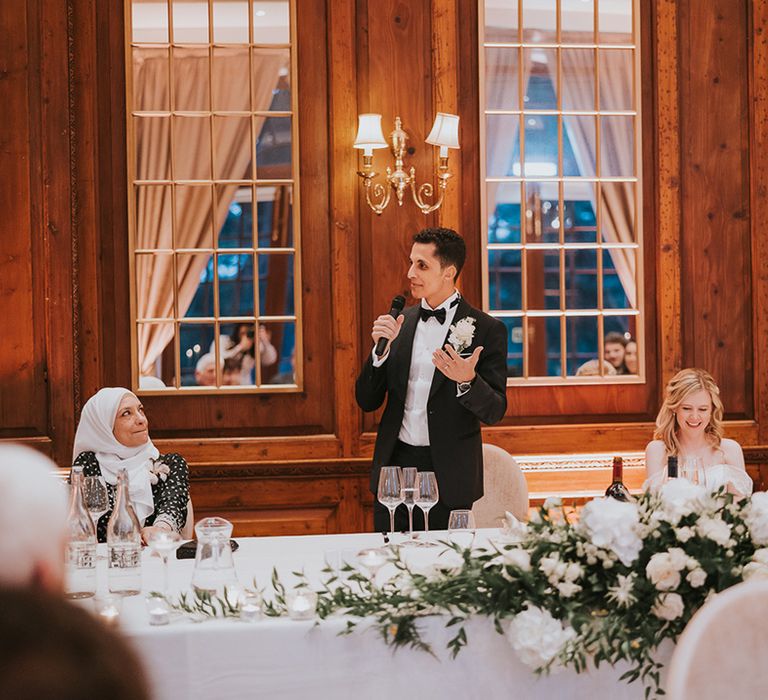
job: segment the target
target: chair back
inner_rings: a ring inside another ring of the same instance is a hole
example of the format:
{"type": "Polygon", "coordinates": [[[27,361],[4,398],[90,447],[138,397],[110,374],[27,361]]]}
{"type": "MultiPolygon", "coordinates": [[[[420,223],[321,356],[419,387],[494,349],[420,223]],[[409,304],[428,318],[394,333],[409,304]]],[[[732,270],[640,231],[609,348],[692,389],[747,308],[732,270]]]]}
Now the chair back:
{"type": "Polygon", "coordinates": [[[506,510],[512,513],[523,522],[528,519],[528,490],[526,481],[521,469],[512,456],[502,448],[489,444],[483,444],[484,478],[484,496],[473,505],[473,511],[477,527],[498,527],[500,519],[504,518],[506,510]]]}
{"type": "Polygon", "coordinates": [[[732,587],[715,596],[695,614],[679,639],[671,660],[666,686],[667,697],[673,700],[719,700],[723,698],[768,698],[768,666],[765,662],[765,651],[768,647],[768,580],[755,579],[732,587]]]}

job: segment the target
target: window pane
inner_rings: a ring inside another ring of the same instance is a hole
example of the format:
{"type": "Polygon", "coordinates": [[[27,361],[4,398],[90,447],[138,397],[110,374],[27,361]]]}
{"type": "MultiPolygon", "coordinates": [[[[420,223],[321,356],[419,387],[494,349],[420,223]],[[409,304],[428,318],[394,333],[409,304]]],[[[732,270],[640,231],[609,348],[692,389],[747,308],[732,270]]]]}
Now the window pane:
{"type": "Polygon", "coordinates": [[[173,323],[138,323],[137,329],[138,363],[137,372],[139,376],[139,389],[154,390],[175,386],[174,338],[175,334],[175,328],[173,323]]]}
{"type": "Polygon", "coordinates": [[[180,185],[175,186],[176,200],[176,248],[213,248],[213,221],[211,191],[211,185],[180,185]]]}
{"type": "Polygon", "coordinates": [[[218,233],[218,248],[253,248],[253,227],[252,188],[249,184],[245,186],[229,185],[216,185],[217,199],[217,207],[225,208],[226,217],[223,225],[218,233]]]}
{"type": "Polygon", "coordinates": [[[543,318],[529,317],[527,324],[527,343],[529,376],[537,377],[560,376],[562,367],[561,348],[561,334],[560,317],[549,317],[543,318]]]}
{"type": "Polygon", "coordinates": [[[181,386],[216,387],[220,380],[222,359],[219,354],[219,369],[217,373],[217,367],[214,336],[214,326],[210,324],[201,324],[181,323],[180,327],[180,350],[181,386]]]}
{"type": "Polygon", "coordinates": [[[507,353],[507,376],[512,377],[523,377],[523,349],[524,345],[523,322],[521,318],[501,318],[507,329],[508,348],[507,353]]]}
{"type": "Polygon", "coordinates": [[[169,53],[167,48],[152,48],[134,47],[132,51],[134,76],[133,87],[133,107],[135,111],[166,111],[170,110],[169,95],[169,53]]]}
{"type": "Polygon", "coordinates": [[[505,250],[503,251],[489,251],[488,261],[489,287],[489,309],[494,310],[502,310],[513,311],[522,309],[522,283],[521,250],[505,250]]]}
{"type": "Polygon", "coordinates": [[[179,253],[177,257],[177,287],[179,291],[179,298],[180,314],[183,310],[183,302],[191,297],[191,302],[184,316],[188,318],[213,317],[215,313],[214,294],[214,257],[210,254],[191,254],[179,253]]]}
{"type": "Polygon", "coordinates": [[[220,352],[223,359],[222,372],[222,386],[252,386],[257,382],[255,373],[257,345],[255,340],[257,333],[256,323],[251,323],[221,324],[219,340],[220,346],[220,352]]]}
{"type": "Polygon", "coordinates": [[[296,325],[292,322],[269,322],[260,324],[260,371],[262,384],[297,384],[295,351],[296,343],[296,325]]]}
{"type": "Polygon", "coordinates": [[[525,115],[525,165],[523,173],[525,177],[552,177],[558,175],[558,117],[553,115],[537,115],[525,115]]]}
{"type": "Polygon", "coordinates": [[[599,51],[600,71],[600,111],[620,111],[633,109],[633,74],[632,70],[633,60],[633,50],[611,50],[605,49],[599,51]]]}
{"type": "Polygon", "coordinates": [[[132,41],[136,43],[168,43],[168,5],[164,2],[133,2],[132,7],[132,41]]]}
{"type": "Polygon", "coordinates": [[[566,317],[567,375],[584,376],[595,376],[600,374],[600,369],[598,361],[598,317],[566,317]]]}
{"type": "Polygon", "coordinates": [[[601,177],[633,177],[635,173],[634,144],[634,124],[635,118],[630,116],[601,116],[600,120],[601,128],[601,177]]]}
{"type": "Polygon", "coordinates": [[[566,138],[573,154],[573,159],[564,159],[564,176],[569,177],[596,177],[596,116],[585,116],[565,115],[563,119],[564,142],[566,138]]]}
{"type": "Polygon", "coordinates": [[[294,246],[293,225],[293,188],[289,185],[279,185],[277,186],[257,187],[257,242],[259,248],[289,248],[294,246]]]}
{"type": "Polygon", "coordinates": [[[602,182],[600,190],[600,220],[602,239],[604,243],[636,243],[635,200],[636,184],[627,182],[602,182]]]}
{"type": "Polygon", "coordinates": [[[546,109],[550,110],[557,109],[557,70],[556,53],[554,49],[535,48],[535,49],[523,49],[523,62],[524,68],[523,75],[529,76],[524,91],[524,109],[528,110],[539,109],[546,109]]]}
{"type": "Polygon", "coordinates": [[[249,61],[249,49],[245,47],[213,47],[212,108],[217,111],[250,111],[250,96],[247,86],[250,78],[249,61]]]}
{"type": "Polygon", "coordinates": [[[165,296],[152,294],[154,282],[158,282],[162,285],[172,286],[174,278],[173,267],[174,263],[173,254],[136,254],[135,259],[135,272],[138,289],[140,293],[137,311],[137,320],[150,319],[173,319],[174,315],[173,298],[173,288],[169,289],[171,293],[165,296]]]}
{"type": "Polygon", "coordinates": [[[518,22],[518,0],[508,0],[503,3],[486,3],[484,15],[485,19],[485,41],[490,43],[515,42],[520,41],[518,22]]]}
{"type": "Polygon", "coordinates": [[[556,0],[522,0],[523,6],[523,42],[528,43],[552,43],[556,41],[556,29],[557,25],[556,12],[556,0]]]}
{"type": "Polygon", "coordinates": [[[174,178],[180,180],[209,180],[211,176],[211,135],[210,122],[207,116],[199,117],[175,116],[174,121],[174,178]]]}
{"type": "Polygon", "coordinates": [[[517,174],[519,177],[519,160],[520,156],[519,133],[520,117],[516,115],[487,115],[486,120],[486,168],[488,177],[503,177],[513,175],[513,163],[517,163],[518,170],[517,174]]]}
{"type": "Polygon", "coordinates": [[[254,0],[253,5],[253,41],[257,44],[287,44],[290,40],[290,9],[288,0],[254,0]]]}
{"type": "Polygon", "coordinates": [[[518,61],[519,52],[517,48],[485,48],[485,69],[486,109],[516,110],[520,108],[519,96],[518,61]]]}
{"type": "Polygon", "coordinates": [[[568,249],[564,251],[565,259],[565,275],[566,309],[598,309],[598,290],[597,249],[568,249]]]}
{"type": "Polygon", "coordinates": [[[254,316],[254,254],[231,254],[219,253],[218,258],[219,302],[219,315],[223,317],[254,316]]]}
{"type": "Polygon", "coordinates": [[[174,88],[174,108],[178,111],[208,111],[210,107],[210,92],[209,53],[208,48],[196,48],[178,47],[173,50],[174,88]]]}
{"type": "Polygon", "coordinates": [[[625,308],[631,308],[636,299],[636,251],[632,249],[609,249],[603,251],[603,306],[608,309],[625,308]]]}
{"type": "Polygon", "coordinates": [[[529,249],[525,251],[527,268],[526,272],[527,278],[526,288],[527,292],[527,308],[533,310],[555,310],[560,309],[560,255],[558,250],[529,249]]]}
{"type": "Polygon", "coordinates": [[[136,179],[141,180],[165,180],[170,178],[170,117],[134,117],[134,124],[136,143],[136,179]],[[148,143],[152,144],[152,149],[145,148],[148,143]]]}
{"type": "Polygon", "coordinates": [[[142,185],[136,187],[136,249],[169,249],[173,247],[172,236],[171,185],[142,185]]]}
{"type": "Polygon", "coordinates": [[[215,43],[248,43],[249,39],[248,20],[248,0],[213,0],[213,34],[215,43]]]}
{"type": "Polygon", "coordinates": [[[259,275],[259,315],[264,316],[291,316],[295,314],[294,299],[294,287],[293,272],[294,254],[260,253],[258,257],[259,275]]]}
{"type": "Polygon", "coordinates": [[[561,0],[561,41],[567,44],[594,43],[594,0],[561,0]]]}
{"type": "Polygon", "coordinates": [[[566,243],[589,242],[593,243],[597,242],[597,232],[595,210],[596,195],[595,193],[596,187],[594,182],[579,182],[569,181],[563,183],[563,195],[565,203],[564,235],[566,243]]]}
{"type": "Polygon", "coordinates": [[[208,5],[208,0],[173,0],[173,40],[177,43],[209,43],[208,5]]]}
{"type": "Polygon", "coordinates": [[[561,53],[562,91],[562,104],[564,110],[581,111],[592,111],[596,110],[595,97],[595,52],[591,49],[562,49],[561,53]]]}
{"type": "Polygon", "coordinates": [[[251,116],[227,116],[215,115],[213,119],[214,133],[214,178],[221,180],[243,180],[251,178],[251,116]]]}
{"type": "Polygon", "coordinates": [[[557,182],[544,182],[528,181],[524,183],[526,196],[525,219],[525,228],[526,234],[525,239],[527,243],[551,243],[559,241],[558,186],[557,182]]]}
{"type": "Polygon", "coordinates": [[[292,177],[292,144],[291,117],[285,117],[255,117],[254,122],[259,133],[256,145],[256,178],[260,180],[267,179],[288,179],[292,177]]]}
{"type": "Polygon", "coordinates": [[[292,111],[290,76],[290,49],[284,49],[270,48],[268,49],[253,49],[252,53],[253,111],[292,111]]]}
{"type": "Polygon", "coordinates": [[[604,316],[604,358],[611,363],[619,375],[629,374],[625,359],[627,343],[637,338],[637,318],[633,316],[604,316]]]}
{"type": "Polygon", "coordinates": [[[520,243],[520,183],[488,183],[486,189],[488,220],[488,243],[520,243]]]}
{"type": "Polygon", "coordinates": [[[600,43],[611,44],[627,44],[632,42],[632,29],[633,23],[632,0],[599,0],[599,37],[600,43]]]}

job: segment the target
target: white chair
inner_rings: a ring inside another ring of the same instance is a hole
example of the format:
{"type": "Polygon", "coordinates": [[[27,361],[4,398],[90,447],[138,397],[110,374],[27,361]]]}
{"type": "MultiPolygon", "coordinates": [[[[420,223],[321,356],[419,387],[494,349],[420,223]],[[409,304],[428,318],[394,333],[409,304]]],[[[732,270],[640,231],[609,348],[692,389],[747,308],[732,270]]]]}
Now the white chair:
{"type": "Polygon", "coordinates": [[[484,478],[484,496],[474,504],[472,509],[477,527],[499,527],[499,522],[505,515],[508,510],[523,522],[528,519],[528,490],[525,478],[519,466],[511,455],[501,448],[490,444],[483,444],[484,478]]]}
{"type": "Polygon", "coordinates": [[[732,587],[714,597],[695,614],[679,639],[673,654],[665,687],[670,700],[706,700],[768,698],[768,666],[765,662],[765,651],[768,647],[768,580],[752,580],[732,587]]]}

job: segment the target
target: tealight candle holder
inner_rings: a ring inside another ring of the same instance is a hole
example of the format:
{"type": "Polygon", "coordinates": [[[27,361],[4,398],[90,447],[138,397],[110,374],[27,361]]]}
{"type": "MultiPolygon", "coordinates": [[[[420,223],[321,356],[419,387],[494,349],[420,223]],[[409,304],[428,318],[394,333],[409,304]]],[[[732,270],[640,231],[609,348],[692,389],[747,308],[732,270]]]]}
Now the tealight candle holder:
{"type": "Polygon", "coordinates": [[[313,591],[306,589],[296,589],[286,593],[286,604],[288,611],[289,617],[294,620],[308,620],[313,618],[315,614],[317,603],[317,594],[313,591]]]}
{"type": "Polygon", "coordinates": [[[119,620],[122,608],[122,597],[119,595],[106,594],[104,595],[98,595],[93,598],[96,615],[108,626],[113,627],[117,625],[119,620]]]}
{"type": "Polygon", "coordinates": [[[253,622],[262,619],[263,615],[263,601],[262,596],[258,593],[250,591],[246,591],[241,595],[240,610],[240,620],[247,622],[253,622]]]}
{"type": "Polygon", "coordinates": [[[165,597],[154,595],[148,595],[145,600],[149,619],[149,624],[155,626],[169,625],[171,608],[165,597]]]}
{"type": "Polygon", "coordinates": [[[386,564],[388,560],[387,554],[378,548],[362,549],[357,556],[357,560],[359,564],[369,571],[371,578],[375,577],[380,568],[386,564]]]}

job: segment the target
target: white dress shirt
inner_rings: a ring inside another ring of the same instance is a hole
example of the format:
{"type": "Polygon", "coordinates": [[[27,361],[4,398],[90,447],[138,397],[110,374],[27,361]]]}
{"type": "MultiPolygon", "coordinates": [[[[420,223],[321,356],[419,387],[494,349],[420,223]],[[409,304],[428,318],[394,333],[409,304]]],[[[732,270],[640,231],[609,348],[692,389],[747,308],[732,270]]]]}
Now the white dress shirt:
{"type": "MultiPolygon", "coordinates": [[[[427,404],[434,373],[436,369],[432,362],[432,356],[436,349],[442,347],[456,312],[457,305],[451,305],[460,295],[456,291],[436,308],[446,308],[446,321],[442,325],[436,318],[430,318],[426,321],[418,320],[415,332],[405,402],[405,410],[398,440],[413,446],[429,446],[429,437],[427,411],[427,404]]],[[[379,359],[373,354],[373,363],[375,367],[381,366],[390,353],[379,359]]],[[[423,298],[420,305],[427,309],[432,309],[423,298]]]]}

